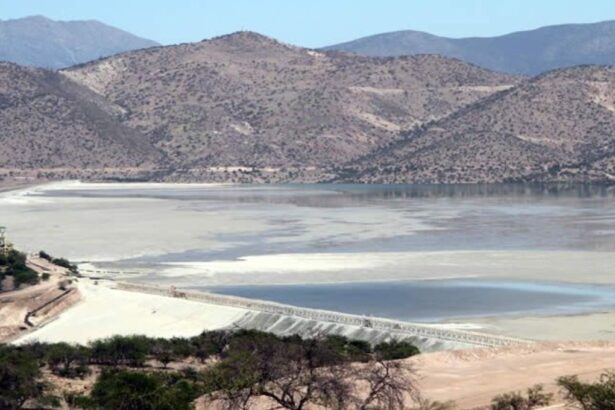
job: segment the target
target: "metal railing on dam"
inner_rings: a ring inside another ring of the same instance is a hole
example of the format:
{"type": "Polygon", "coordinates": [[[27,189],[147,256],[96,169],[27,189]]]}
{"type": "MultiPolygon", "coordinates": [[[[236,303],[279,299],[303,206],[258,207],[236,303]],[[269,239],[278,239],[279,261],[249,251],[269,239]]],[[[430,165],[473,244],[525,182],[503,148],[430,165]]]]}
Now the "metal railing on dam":
{"type": "Polygon", "coordinates": [[[272,302],[239,297],[201,292],[180,290],[160,286],[121,282],[116,282],[118,289],[123,290],[184,299],[193,301],[239,308],[271,314],[295,317],[304,319],[350,326],[355,326],[411,336],[419,337],[486,347],[493,347],[533,343],[531,341],[509,337],[455,329],[447,329],[433,326],[381,318],[377,318],[287,305],[272,302]]]}

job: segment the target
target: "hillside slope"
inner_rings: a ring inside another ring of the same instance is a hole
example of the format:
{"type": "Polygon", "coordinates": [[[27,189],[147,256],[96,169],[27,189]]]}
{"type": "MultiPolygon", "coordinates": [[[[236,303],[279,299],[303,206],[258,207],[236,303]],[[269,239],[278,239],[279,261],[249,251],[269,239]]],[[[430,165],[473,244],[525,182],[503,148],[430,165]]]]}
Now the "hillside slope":
{"type": "Polygon", "coordinates": [[[71,81],[61,74],[40,69],[22,67],[9,63],[0,63],[0,121],[2,128],[0,135],[0,168],[9,169],[42,170],[61,168],[70,170],[143,167],[150,166],[158,159],[159,155],[141,134],[119,123],[118,118],[122,113],[120,108],[109,103],[95,93],[71,81]]]}
{"type": "Polygon", "coordinates": [[[589,24],[572,24],[543,27],[535,30],[523,31],[495,37],[451,38],[437,36],[427,33],[409,30],[375,35],[324,48],[345,51],[367,56],[393,56],[423,54],[435,54],[460,59],[495,71],[517,74],[534,75],[550,70],[586,64],[615,64],[615,20],[589,24]]]}
{"type": "Polygon", "coordinates": [[[367,182],[496,182],[516,180],[614,181],[615,147],[615,67],[586,66],[551,72],[524,82],[513,88],[493,95],[428,126],[409,134],[400,142],[378,150],[363,158],[343,172],[346,179],[357,179],[367,182]]]}
{"type": "Polygon", "coordinates": [[[393,139],[401,132],[422,123],[448,115],[459,108],[495,91],[507,88],[519,81],[517,77],[496,74],[459,61],[433,56],[375,59],[336,53],[323,53],[284,44],[255,33],[241,32],[203,42],[131,52],[63,71],[67,76],[99,93],[125,110],[124,124],[145,133],[156,147],[162,150],[172,166],[182,168],[217,167],[322,168],[352,160],[393,139]]]}
{"type": "Polygon", "coordinates": [[[156,42],[144,39],[94,20],[82,21],[56,21],[40,16],[34,16],[19,19],[0,21],[0,60],[16,63],[22,65],[55,69],[62,68],[131,50],[157,46],[156,42]]]}

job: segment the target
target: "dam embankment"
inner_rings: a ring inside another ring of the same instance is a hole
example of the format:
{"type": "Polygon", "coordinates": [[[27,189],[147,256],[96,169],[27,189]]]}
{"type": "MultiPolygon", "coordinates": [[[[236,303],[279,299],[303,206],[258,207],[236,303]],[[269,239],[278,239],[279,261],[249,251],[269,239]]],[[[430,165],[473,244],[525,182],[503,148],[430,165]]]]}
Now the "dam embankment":
{"type": "Polygon", "coordinates": [[[122,282],[117,282],[117,288],[126,291],[144,293],[183,299],[216,305],[245,309],[247,313],[228,327],[248,328],[272,332],[281,335],[299,334],[303,336],[315,336],[321,334],[342,334],[349,337],[373,342],[377,342],[391,338],[402,339],[411,341],[425,351],[443,350],[473,347],[492,347],[532,343],[529,341],[515,338],[422,324],[356,315],[323,310],[298,307],[271,302],[210,293],[181,290],[159,286],[122,282]]]}

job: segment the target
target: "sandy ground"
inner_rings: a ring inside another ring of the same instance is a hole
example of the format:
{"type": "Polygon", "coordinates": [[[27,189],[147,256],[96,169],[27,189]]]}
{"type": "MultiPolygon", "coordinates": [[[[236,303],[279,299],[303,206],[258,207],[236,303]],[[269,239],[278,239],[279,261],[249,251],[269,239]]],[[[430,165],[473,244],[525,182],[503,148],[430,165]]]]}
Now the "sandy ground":
{"type": "Polygon", "coordinates": [[[610,312],[563,316],[539,316],[517,317],[495,317],[472,319],[472,323],[467,325],[482,332],[511,336],[535,340],[563,340],[582,341],[615,339],[615,312],[610,312]]]}
{"type": "MultiPolygon", "coordinates": [[[[497,395],[517,391],[523,391],[537,384],[542,384],[546,393],[553,393],[553,400],[548,409],[570,409],[556,383],[557,378],[568,375],[577,375],[584,381],[595,381],[606,369],[615,368],[615,341],[613,342],[548,342],[537,344],[531,346],[464,350],[422,354],[406,360],[415,373],[414,377],[421,396],[427,400],[443,402],[454,401],[458,410],[489,410],[492,399],[497,395]]],[[[205,410],[214,407],[203,397],[197,403],[197,410],[205,410]]],[[[271,408],[271,403],[267,400],[256,401],[256,410],[263,410],[271,408]]],[[[322,408],[308,407],[313,410],[322,408]]]]}
{"type": "Polygon", "coordinates": [[[223,327],[231,324],[247,312],[242,309],[213,305],[166,297],[128,292],[110,288],[108,284],[96,284],[87,280],[81,280],[78,286],[82,296],[81,302],[59,316],[56,320],[18,340],[18,344],[34,341],[57,342],[61,341],[84,344],[92,340],[119,334],[127,335],[138,334],[153,337],[185,337],[197,335],[203,331],[223,327]]]}
{"type": "Polygon", "coordinates": [[[556,393],[556,403],[564,403],[555,382],[558,377],[575,374],[586,380],[594,380],[606,369],[615,368],[615,341],[608,342],[567,342],[563,343],[547,342],[525,347],[512,347],[492,349],[479,349],[431,353],[418,356],[409,360],[417,371],[420,379],[419,384],[424,396],[434,400],[443,401],[452,400],[456,401],[460,409],[470,409],[488,405],[493,397],[501,393],[524,390],[536,384],[543,384],[547,391],[556,393]]]}

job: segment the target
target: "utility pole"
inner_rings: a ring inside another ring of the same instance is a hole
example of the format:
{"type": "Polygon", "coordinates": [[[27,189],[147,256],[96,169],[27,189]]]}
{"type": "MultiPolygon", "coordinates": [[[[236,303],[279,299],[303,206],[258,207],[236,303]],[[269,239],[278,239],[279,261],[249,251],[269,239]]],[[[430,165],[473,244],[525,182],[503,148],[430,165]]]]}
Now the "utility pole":
{"type": "Polygon", "coordinates": [[[2,226],[0,226],[0,254],[5,256],[8,255],[10,250],[11,246],[7,239],[6,238],[6,227],[2,226]]]}

